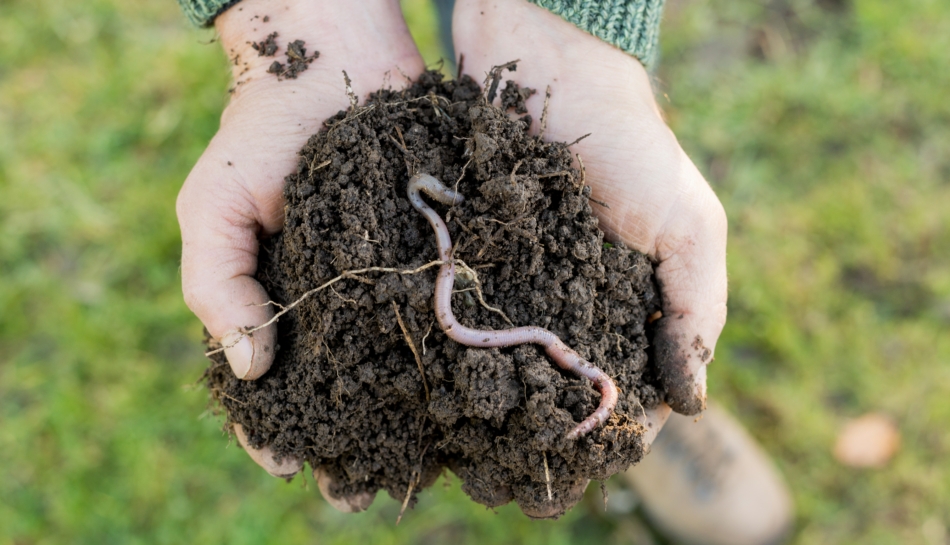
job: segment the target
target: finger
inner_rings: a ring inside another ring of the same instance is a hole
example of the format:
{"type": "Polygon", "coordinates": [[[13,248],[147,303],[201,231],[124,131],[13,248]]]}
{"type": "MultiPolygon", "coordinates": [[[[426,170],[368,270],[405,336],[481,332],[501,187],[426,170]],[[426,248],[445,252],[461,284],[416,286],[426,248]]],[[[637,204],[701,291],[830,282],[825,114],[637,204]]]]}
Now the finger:
{"type": "Polygon", "coordinates": [[[523,499],[518,500],[519,507],[526,516],[535,519],[550,519],[559,517],[583,499],[584,493],[590,481],[587,479],[583,479],[566,490],[560,491],[550,500],[543,500],[539,502],[535,498],[523,499]]]}
{"type": "Polygon", "coordinates": [[[339,511],[345,513],[357,513],[367,510],[374,501],[376,494],[369,492],[361,492],[350,495],[337,495],[332,492],[333,479],[331,475],[321,468],[315,468],[312,474],[324,499],[333,507],[339,511]]]}
{"type": "Polygon", "coordinates": [[[692,415],[704,410],[706,401],[706,367],[713,359],[716,343],[725,323],[727,294],[726,253],[727,222],[724,210],[712,190],[684,154],[681,163],[688,172],[684,173],[685,186],[667,221],[659,231],[654,255],[658,262],[656,273],[663,300],[662,317],[658,324],[654,347],[661,385],[667,392],[667,403],[678,413],[692,415]]]}
{"type": "Polygon", "coordinates": [[[672,411],[669,405],[665,403],[661,403],[656,407],[647,411],[635,418],[646,429],[641,439],[645,447],[649,448],[652,444],[670,416],[672,411]]]}
{"type": "Polygon", "coordinates": [[[301,470],[303,466],[302,461],[296,458],[284,457],[278,462],[275,458],[273,453],[269,447],[264,447],[260,449],[256,449],[250,446],[246,435],[241,424],[233,424],[233,431],[239,443],[242,447],[255,462],[273,476],[283,478],[289,478],[293,476],[301,470]]]}
{"type": "Polygon", "coordinates": [[[178,198],[177,209],[182,236],[182,287],[186,304],[200,319],[213,337],[225,347],[225,354],[236,377],[248,380],[256,379],[266,372],[273,360],[276,342],[276,327],[272,325],[252,332],[248,331],[268,322],[275,315],[267,293],[253,277],[257,269],[258,235],[262,215],[272,219],[275,215],[273,209],[280,209],[278,189],[274,202],[266,202],[263,207],[257,205],[260,201],[242,190],[242,185],[233,179],[235,169],[219,168],[227,162],[214,156],[213,151],[201,159],[184,184],[178,198]]]}

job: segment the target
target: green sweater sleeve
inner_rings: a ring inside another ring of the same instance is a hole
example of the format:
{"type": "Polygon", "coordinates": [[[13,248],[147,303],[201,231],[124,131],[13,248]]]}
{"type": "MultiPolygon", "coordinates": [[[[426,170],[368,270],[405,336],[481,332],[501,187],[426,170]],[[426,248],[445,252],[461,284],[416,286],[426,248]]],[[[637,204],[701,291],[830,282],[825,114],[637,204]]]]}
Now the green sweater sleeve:
{"type": "Polygon", "coordinates": [[[239,2],[241,0],[177,0],[186,16],[194,25],[202,27],[210,26],[213,22],[215,18],[229,7],[239,2]]]}
{"type": "Polygon", "coordinates": [[[658,44],[659,28],[664,0],[527,0],[532,3],[544,8],[559,16],[583,30],[615,46],[640,60],[648,69],[652,68],[658,57],[659,49],[658,44]]]}
{"type": "MultiPolygon", "coordinates": [[[[664,0],[527,0],[548,10],[587,32],[638,58],[647,68],[651,68],[657,59],[659,27],[664,0]]],[[[191,22],[199,26],[210,26],[215,17],[240,0],[177,0],[191,22]]]]}

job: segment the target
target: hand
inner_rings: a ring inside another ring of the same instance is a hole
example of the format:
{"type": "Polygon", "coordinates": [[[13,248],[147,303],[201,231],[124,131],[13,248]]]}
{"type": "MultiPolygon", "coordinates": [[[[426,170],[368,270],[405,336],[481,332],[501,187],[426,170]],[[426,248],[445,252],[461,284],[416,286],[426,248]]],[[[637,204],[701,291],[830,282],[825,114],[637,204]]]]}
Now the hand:
{"type": "MultiPolygon", "coordinates": [[[[654,343],[662,385],[667,391],[667,401],[678,413],[695,414],[704,409],[706,398],[706,368],[725,322],[727,290],[725,258],[727,227],[724,210],[713,192],[665,124],[652,93],[648,74],[639,61],[545,10],[522,0],[457,0],[453,21],[455,50],[464,56],[464,71],[479,81],[496,65],[519,58],[517,71],[506,76],[522,85],[541,90],[550,85],[552,91],[544,139],[569,142],[588,132],[592,134],[571,149],[582,157],[593,198],[607,203],[610,208],[594,206],[608,239],[621,240],[657,261],[657,275],[663,298],[663,314],[654,343]]],[[[660,405],[641,420],[648,430],[645,440],[650,444],[669,415],[670,406],[660,405]]],[[[538,130],[544,100],[528,100],[534,133],[538,130]]],[[[532,516],[550,516],[546,513],[527,513],[532,516]]]]}
{"type": "MultiPolygon", "coordinates": [[[[284,217],[283,178],[297,167],[297,152],[326,119],[348,106],[342,71],[346,70],[352,79],[354,92],[360,97],[387,84],[397,87],[406,81],[400,73],[419,74],[425,67],[402,17],[398,0],[362,0],[358,2],[338,2],[331,0],[296,0],[277,4],[261,0],[245,0],[220,15],[215,23],[231,65],[235,82],[232,98],[222,115],[220,128],[187,178],[178,197],[177,212],[182,234],[182,284],[186,303],[223,347],[235,376],[249,380],[259,378],[273,363],[276,327],[267,327],[247,337],[241,332],[262,324],[274,316],[268,295],[254,277],[257,266],[258,238],[281,231],[284,217]],[[296,78],[280,81],[266,70],[275,59],[284,62],[287,42],[304,39],[308,55],[320,50],[320,57],[296,78]],[[260,57],[250,44],[262,40],[272,32],[277,32],[278,56],[260,57]]],[[[303,464],[291,459],[276,465],[268,448],[256,452],[247,445],[242,429],[236,425],[235,433],[253,459],[274,475],[285,476],[298,472],[303,464]]],[[[340,510],[353,511],[369,504],[359,497],[337,500],[327,495],[327,481],[315,473],[325,497],[340,510]]]]}

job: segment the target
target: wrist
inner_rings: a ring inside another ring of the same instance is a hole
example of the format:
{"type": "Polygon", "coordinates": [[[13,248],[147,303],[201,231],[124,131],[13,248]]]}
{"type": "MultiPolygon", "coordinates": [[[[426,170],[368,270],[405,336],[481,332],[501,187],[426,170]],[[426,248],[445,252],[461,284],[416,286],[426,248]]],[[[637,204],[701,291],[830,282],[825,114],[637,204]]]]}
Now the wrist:
{"type": "Polygon", "coordinates": [[[285,61],[286,44],[295,40],[304,40],[308,55],[320,50],[322,62],[328,55],[356,64],[366,60],[379,59],[407,58],[418,54],[402,15],[398,0],[361,0],[357,2],[341,2],[334,0],[291,0],[287,3],[274,3],[267,0],[243,0],[219,15],[214,22],[224,49],[231,63],[234,77],[260,77],[275,60],[285,61]],[[252,47],[252,43],[261,41],[275,31],[278,50],[275,56],[262,56],[252,47]]]}

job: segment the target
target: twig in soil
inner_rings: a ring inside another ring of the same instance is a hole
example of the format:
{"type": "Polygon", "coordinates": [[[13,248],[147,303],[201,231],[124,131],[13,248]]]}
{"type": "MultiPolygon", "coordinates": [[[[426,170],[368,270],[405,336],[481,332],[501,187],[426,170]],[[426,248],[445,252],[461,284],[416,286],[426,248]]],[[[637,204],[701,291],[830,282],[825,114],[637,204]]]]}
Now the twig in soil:
{"type": "Polygon", "coordinates": [[[546,453],[547,452],[542,452],[543,456],[543,461],[545,473],[546,486],[547,490],[547,497],[548,501],[552,501],[553,498],[552,493],[551,481],[546,453]]]}
{"type": "Polygon", "coordinates": [[[459,178],[456,180],[454,189],[457,193],[458,190],[458,186],[461,181],[464,177],[467,168],[471,163],[473,159],[474,158],[469,158],[469,160],[463,165],[459,178]]]}
{"type": "Polygon", "coordinates": [[[430,400],[430,394],[426,379],[422,360],[402,319],[395,301],[392,301],[392,305],[397,319],[398,324],[410,349],[413,354],[419,370],[424,388],[426,400],[428,403],[430,400]]]}
{"type": "Polygon", "coordinates": [[[407,492],[401,507],[400,512],[397,518],[395,525],[398,526],[408,505],[411,495],[413,489],[415,485],[415,477],[410,482],[408,487],[407,492]]]}
{"type": "Polygon", "coordinates": [[[510,174],[510,181],[512,185],[516,185],[516,181],[515,179],[516,173],[518,169],[522,164],[523,162],[523,158],[522,160],[518,160],[514,166],[511,173],[510,174]]]}
{"type": "Polygon", "coordinates": [[[351,81],[344,69],[343,73],[345,85],[346,93],[349,99],[351,109],[355,112],[357,108],[358,98],[353,90],[351,81]]]}
{"type": "Polygon", "coordinates": [[[332,160],[327,160],[321,163],[320,165],[314,166],[314,164],[316,161],[317,155],[315,154],[313,159],[309,167],[309,176],[312,177],[314,172],[320,170],[325,167],[331,164],[332,160]]]}
{"type": "MultiPolygon", "coordinates": [[[[399,126],[395,125],[394,127],[401,143],[401,149],[406,157],[404,159],[406,166],[407,172],[411,175],[413,171],[412,165],[410,163],[410,157],[415,162],[415,156],[409,151],[407,146],[402,132],[399,126]]],[[[390,133],[389,136],[391,140],[392,138],[395,144],[395,140],[390,133]]],[[[397,145],[398,148],[398,142],[397,145]]]]}
{"type": "Polygon", "coordinates": [[[600,488],[602,495],[603,502],[605,513],[607,510],[607,506],[609,494],[604,481],[600,481],[600,488]]]}
{"type": "MultiPolygon", "coordinates": [[[[404,274],[416,274],[437,265],[442,265],[441,261],[436,260],[411,270],[402,270],[394,268],[380,267],[375,267],[346,271],[321,285],[308,291],[296,300],[289,304],[265,323],[253,328],[243,331],[231,344],[206,352],[204,356],[210,356],[237,345],[243,338],[257,331],[276,323],[279,318],[297,306],[303,301],[314,294],[344,279],[352,279],[362,281],[368,280],[357,275],[373,272],[378,272],[404,274]]],[[[265,304],[279,305],[275,302],[269,301],[265,304]]]]}
{"type": "Polygon", "coordinates": [[[579,187],[579,195],[581,194],[586,184],[586,169],[580,154],[576,154],[576,157],[580,166],[581,173],[579,187]]]}
{"type": "Polygon", "coordinates": [[[222,390],[216,390],[216,393],[241,405],[245,405],[245,402],[243,402],[229,395],[225,392],[222,390]]]}
{"type": "Polygon", "coordinates": [[[401,143],[402,147],[402,149],[406,151],[406,153],[409,153],[405,141],[403,134],[400,127],[396,124],[394,127],[401,143]]]}
{"type": "Polygon", "coordinates": [[[432,329],[432,324],[430,321],[429,327],[428,327],[426,332],[422,339],[421,343],[422,345],[422,351],[423,355],[426,355],[426,349],[425,342],[432,329]]]}
{"type": "Polygon", "coordinates": [[[476,271],[470,267],[463,261],[459,259],[455,259],[460,268],[464,271],[468,272],[471,277],[475,285],[475,291],[478,298],[479,302],[485,309],[498,314],[511,326],[514,325],[504,312],[498,308],[488,305],[484,300],[481,288],[482,285],[480,280],[476,271]]]}
{"type": "Polygon", "coordinates": [[[358,306],[358,302],[353,299],[348,298],[344,297],[340,294],[332,287],[329,287],[330,291],[340,299],[345,302],[353,304],[354,306],[358,306]]]}
{"type": "Polygon", "coordinates": [[[540,122],[539,133],[539,138],[543,138],[544,133],[546,129],[547,123],[548,109],[551,96],[551,88],[549,84],[546,88],[545,98],[540,122]]]}
{"type": "MultiPolygon", "coordinates": [[[[515,177],[517,171],[523,162],[523,160],[516,161],[516,163],[510,175],[510,181],[513,187],[517,185],[515,177]]],[[[527,200],[523,197],[526,189],[525,185],[522,185],[522,193],[521,197],[524,204],[523,207],[522,214],[524,214],[526,210],[527,204],[527,200]]]]}
{"type": "Polygon", "coordinates": [[[409,150],[405,147],[405,145],[396,140],[391,134],[387,134],[387,135],[393,143],[400,151],[406,155],[410,155],[410,154],[409,150]]]}
{"type": "Polygon", "coordinates": [[[609,375],[583,358],[551,332],[543,328],[535,326],[519,327],[506,330],[481,330],[468,328],[459,323],[452,311],[451,299],[456,273],[456,260],[452,260],[452,243],[448,229],[440,216],[422,198],[420,192],[424,191],[442,204],[451,205],[464,199],[461,195],[448,188],[439,180],[428,174],[415,174],[407,185],[408,198],[413,207],[428,220],[435,234],[437,246],[442,264],[435,284],[435,304],[436,316],[440,326],[449,338],[466,346],[487,348],[512,346],[529,343],[542,345],[549,357],[560,367],[592,381],[601,394],[601,402],[597,409],[567,434],[567,440],[574,440],[588,433],[606,421],[616,405],[619,393],[614,382],[609,375]]]}
{"type": "Polygon", "coordinates": [[[495,66],[491,69],[484,82],[483,87],[488,89],[486,96],[487,101],[490,105],[496,97],[497,90],[501,77],[502,71],[507,70],[514,72],[520,59],[517,59],[498,66],[495,66]]]}
{"type": "Polygon", "coordinates": [[[369,238],[368,230],[364,230],[364,235],[360,238],[363,240],[367,242],[379,244],[381,242],[378,240],[369,238]]]}
{"type": "Polygon", "coordinates": [[[591,136],[592,133],[587,133],[578,138],[565,146],[565,147],[569,147],[574,145],[580,142],[590,136],[591,136]]]}
{"type": "MultiPolygon", "coordinates": [[[[424,456],[431,443],[429,443],[421,450],[417,469],[413,469],[413,473],[408,487],[406,496],[401,507],[399,516],[397,518],[396,525],[398,525],[408,505],[412,492],[416,485],[418,485],[421,480],[423,468],[423,464],[424,456]]],[[[419,445],[421,445],[421,441],[423,437],[425,420],[426,416],[424,414],[420,431],[420,438],[419,445]]]]}

